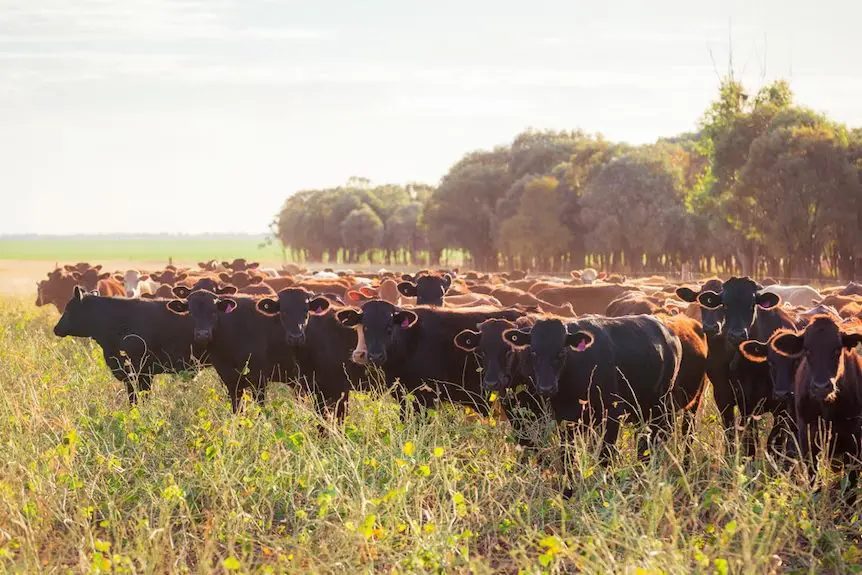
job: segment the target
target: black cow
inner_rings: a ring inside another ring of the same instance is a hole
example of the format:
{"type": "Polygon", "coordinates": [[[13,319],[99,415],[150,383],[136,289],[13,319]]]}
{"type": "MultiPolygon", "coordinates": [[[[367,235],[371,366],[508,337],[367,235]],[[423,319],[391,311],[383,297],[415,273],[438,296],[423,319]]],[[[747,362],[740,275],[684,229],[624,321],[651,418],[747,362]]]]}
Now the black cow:
{"type": "Polygon", "coordinates": [[[801,334],[782,329],[769,343],[774,352],[790,358],[798,358],[800,362],[794,385],[795,407],[799,444],[803,460],[811,458],[812,471],[816,470],[817,453],[823,448],[827,449],[836,463],[840,461],[852,466],[849,476],[850,488],[855,489],[858,477],[858,469],[862,436],[862,356],[854,351],[855,346],[862,344],[862,332],[846,333],[833,316],[816,316],[801,334]],[[829,432],[824,438],[820,433],[829,432]]]}
{"type": "Polygon", "coordinates": [[[472,328],[488,319],[497,318],[514,320],[522,314],[518,311],[489,308],[472,308],[468,310],[419,307],[407,310],[381,300],[371,300],[363,304],[361,309],[349,308],[338,310],[336,316],[343,326],[353,328],[361,325],[367,352],[367,361],[384,369],[387,383],[391,387],[398,379],[399,385],[393,388],[396,394],[412,393],[421,405],[432,406],[440,399],[470,406],[483,414],[488,414],[488,404],[484,399],[477,370],[479,366],[473,354],[459,349],[453,349],[452,342],[455,336],[465,329],[472,328]]]}
{"type": "Polygon", "coordinates": [[[86,293],[81,287],[74,287],[73,294],[54,330],[55,335],[62,337],[69,336],[93,338],[102,349],[105,361],[115,378],[126,384],[129,401],[135,404],[138,392],[149,391],[153,375],[164,373],[176,373],[183,370],[198,369],[204,365],[201,360],[203,349],[194,345],[191,319],[174,314],[167,309],[164,301],[156,301],[103,297],[86,293]]]}
{"type": "Polygon", "coordinates": [[[295,367],[292,355],[285,345],[282,328],[277,318],[265,316],[257,312],[255,299],[247,297],[224,298],[207,291],[197,291],[189,294],[186,300],[171,300],[165,305],[175,314],[190,317],[189,331],[196,345],[205,346],[209,360],[228,389],[233,412],[238,410],[243,391],[249,388],[257,402],[262,404],[265,400],[266,382],[271,381],[290,381],[295,375],[295,367]]]}
{"type": "Polygon", "coordinates": [[[768,441],[768,445],[778,445],[777,438],[789,431],[780,423],[789,421],[783,402],[773,401],[772,383],[767,363],[753,363],[740,353],[739,346],[750,338],[765,343],[780,328],[792,328],[794,323],[789,314],[779,307],[780,299],[777,295],[762,291],[762,287],[748,277],[732,277],[717,287],[714,279],[697,292],[686,288],[677,289],[677,293],[683,300],[691,302],[697,301],[702,308],[704,327],[707,337],[709,352],[707,364],[707,374],[713,385],[714,398],[721,414],[728,439],[735,437],[735,407],[739,410],[744,424],[743,443],[748,454],[754,456],[756,444],[756,416],[771,410],[778,424],[774,426],[768,441]]]}
{"type": "Polygon", "coordinates": [[[257,301],[257,310],[267,317],[277,317],[280,322],[287,345],[291,347],[297,363],[300,374],[306,378],[306,387],[310,388],[320,407],[334,412],[338,420],[342,420],[347,411],[351,381],[358,382],[364,370],[351,360],[353,351],[357,346],[357,330],[345,330],[336,318],[336,310],[326,296],[316,296],[303,288],[287,288],[278,292],[277,299],[265,298],[257,301]]]}
{"type": "Polygon", "coordinates": [[[399,293],[406,297],[416,297],[416,305],[442,306],[444,303],[444,296],[451,286],[452,278],[448,273],[440,275],[433,274],[423,275],[418,275],[415,278],[408,275],[402,276],[403,281],[397,285],[399,293]]]}
{"type": "MultiPolygon", "coordinates": [[[[680,366],[682,351],[680,342],[658,319],[645,315],[619,318],[584,317],[567,324],[556,318],[538,319],[531,328],[511,329],[504,332],[502,337],[514,348],[523,351],[521,358],[537,392],[550,398],[556,420],[582,423],[591,426],[604,423],[602,458],[606,458],[612,451],[618,435],[620,418],[629,413],[649,425],[653,436],[666,432],[669,424],[670,396],[680,366]]],[[[646,446],[644,438],[639,443],[639,453],[644,453],[646,446]]]]}
{"type": "Polygon", "coordinates": [[[505,331],[531,325],[535,318],[524,316],[515,322],[505,319],[489,319],[479,324],[476,330],[466,329],[458,333],[454,339],[454,344],[459,348],[476,356],[481,365],[481,380],[483,389],[488,392],[496,392],[503,395],[502,406],[514,429],[516,438],[521,445],[533,447],[533,442],[528,434],[523,433],[524,425],[536,420],[544,411],[543,403],[531,386],[529,375],[522,357],[524,353],[514,349],[506,343],[502,335],[505,331]]]}

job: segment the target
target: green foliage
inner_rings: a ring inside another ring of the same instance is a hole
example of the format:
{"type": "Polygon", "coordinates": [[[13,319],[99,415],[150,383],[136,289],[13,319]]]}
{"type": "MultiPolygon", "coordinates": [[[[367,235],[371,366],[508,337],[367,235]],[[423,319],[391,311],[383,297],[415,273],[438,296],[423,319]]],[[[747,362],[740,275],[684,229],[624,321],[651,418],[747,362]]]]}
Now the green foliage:
{"type": "Polygon", "coordinates": [[[353,209],[342,222],[340,226],[342,240],[344,245],[350,248],[355,252],[361,254],[380,244],[383,236],[383,223],[378,215],[365,203],[360,207],[353,209]]]}
{"type": "Polygon", "coordinates": [[[677,135],[646,146],[632,147],[578,131],[525,130],[506,146],[470,152],[453,165],[438,186],[373,186],[366,180],[354,178],[343,188],[302,192],[288,199],[277,223],[282,242],[313,259],[333,259],[343,251],[352,257],[375,248],[414,261],[416,252],[427,250],[435,263],[445,249],[466,251],[469,265],[488,271],[503,263],[539,271],[561,271],[589,263],[638,271],[677,271],[683,262],[695,262],[703,273],[734,273],[757,274],[767,265],[770,273],[792,276],[794,264],[800,275],[812,277],[824,273],[821,261],[828,262],[829,273],[850,280],[859,272],[858,234],[862,225],[858,180],[862,164],[862,136],[794,104],[792,91],[784,80],[765,85],[752,96],[732,75],[721,83],[717,99],[705,110],[697,132],[677,135]],[[342,232],[342,222],[360,208],[365,219],[372,220],[362,205],[373,211],[384,225],[381,237],[370,222],[359,243],[351,246],[342,232]]]}

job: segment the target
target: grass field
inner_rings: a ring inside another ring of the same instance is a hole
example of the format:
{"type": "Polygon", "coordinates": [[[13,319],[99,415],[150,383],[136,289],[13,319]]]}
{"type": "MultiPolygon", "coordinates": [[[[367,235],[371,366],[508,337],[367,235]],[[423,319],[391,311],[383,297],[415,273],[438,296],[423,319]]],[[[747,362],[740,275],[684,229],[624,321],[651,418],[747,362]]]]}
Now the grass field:
{"type": "Polygon", "coordinates": [[[108,235],[104,236],[42,236],[7,238],[0,237],[0,260],[41,260],[53,262],[64,262],[114,260],[134,262],[147,261],[167,261],[170,257],[179,262],[196,262],[211,259],[232,259],[236,257],[252,258],[269,263],[282,262],[281,248],[279,243],[265,244],[265,235],[139,235],[119,236],[108,235]]]}
{"type": "Polygon", "coordinates": [[[56,338],[51,331],[58,314],[33,307],[28,300],[0,297],[0,551],[0,572],[51,573],[65,572],[166,573],[244,572],[347,573],[411,572],[602,573],[848,573],[861,571],[859,515],[845,513],[834,488],[813,496],[798,472],[783,471],[764,458],[749,461],[725,454],[712,403],[700,414],[690,462],[684,464],[682,441],[676,436],[642,463],[633,452],[633,427],[626,428],[620,459],[607,469],[597,464],[591,444],[576,445],[573,452],[574,497],[562,500],[553,432],[537,455],[515,448],[507,421],[477,418],[453,407],[400,421],[397,407],[388,397],[364,396],[353,402],[345,425],[337,428],[317,418],[308,402],[280,383],[273,385],[265,410],[250,405],[241,416],[231,416],[224,387],[213,373],[158,378],[150,398],[130,409],[120,385],[107,372],[99,349],[89,341],[56,338]]]}

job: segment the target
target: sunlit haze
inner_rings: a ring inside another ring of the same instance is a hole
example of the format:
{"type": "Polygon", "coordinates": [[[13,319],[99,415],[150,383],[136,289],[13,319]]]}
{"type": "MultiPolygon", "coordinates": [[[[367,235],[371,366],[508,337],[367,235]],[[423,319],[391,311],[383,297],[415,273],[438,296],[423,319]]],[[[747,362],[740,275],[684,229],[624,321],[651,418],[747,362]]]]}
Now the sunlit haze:
{"type": "Polygon", "coordinates": [[[731,41],[735,74],[754,88],[774,78],[788,78],[799,102],[854,126],[862,124],[862,66],[857,65],[862,2],[748,2],[634,1],[620,2],[324,2],[128,0],[7,1],[0,4],[0,233],[203,232],[263,232],[287,195],[301,188],[335,186],[351,176],[364,176],[376,183],[418,181],[434,184],[467,151],[507,143],[523,128],[581,129],[628,142],[643,143],[696,128],[699,117],[716,94],[720,75],[727,72],[731,41]]]}

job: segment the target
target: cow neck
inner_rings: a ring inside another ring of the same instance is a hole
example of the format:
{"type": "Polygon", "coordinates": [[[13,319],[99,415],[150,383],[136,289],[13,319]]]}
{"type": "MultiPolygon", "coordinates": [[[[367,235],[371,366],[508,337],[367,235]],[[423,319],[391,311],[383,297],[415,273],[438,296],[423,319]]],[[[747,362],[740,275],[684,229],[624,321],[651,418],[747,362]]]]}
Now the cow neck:
{"type": "Polygon", "coordinates": [[[124,335],[127,328],[127,320],[130,300],[97,296],[86,296],[81,303],[85,308],[90,307],[92,313],[88,313],[87,320],[92,327],[89,336],[103,347],[115,340],[116,335],[124,335]]]}

